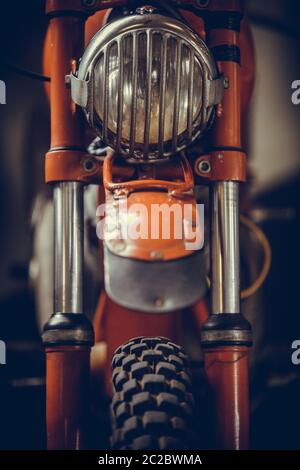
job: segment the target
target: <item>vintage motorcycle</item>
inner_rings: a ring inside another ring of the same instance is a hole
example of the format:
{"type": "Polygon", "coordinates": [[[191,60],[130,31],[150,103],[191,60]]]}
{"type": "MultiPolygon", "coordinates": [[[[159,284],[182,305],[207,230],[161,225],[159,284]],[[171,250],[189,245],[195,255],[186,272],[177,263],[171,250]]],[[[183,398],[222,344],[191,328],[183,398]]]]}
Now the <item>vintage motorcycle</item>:
{"type": "MultiPolygon", "coordinates": [[[[46,352],[47,437],[49,449],[79,449],[87,447],[86,434],[90,379],[102,373],[105,393],[111,400],[112,429],[111,444],[114,449],[201,449],[203,444],[197,435],[195,423],[195,386],[189,364],[189,337],[185,332],[189,323],[203,354],[205,377],[211,400],[215,448],[244,449],[248,448],[248,422],[249,408],[248,359],[252,338],[250,324],[241,313],[239,220],[255,232],[267,246],[264,236],[250,220],[240,215],[239,188],[246,180],[246,157],[243,138],[243,120],[250,100],[254,75],[254,62],[251,36],[240,0],[176,0],[143,2],[132,0],[46,0],[46,11],[49,21],[44,60],[45,70],[51,79],[48,89],[51,112],[51,146],[45,160],[45,179],[53,188],[54,222],[54,311],[42,334],[46,352]],[[83,249],[84,229],[83,196],[86,185],[96,185],[99,223],[99,271],[104,270],[104,285],[92,323],[85,314],[83,298],[83,249]],[[203,215],[201,188],[209,187],[209,194],[203,215]],[[209,237],[204,237],[205,227],[209,227],[209,237]]],[[[261,285],[268,271],[267,255],[260,276],[241,296],[249,296],[261,285]]]]}

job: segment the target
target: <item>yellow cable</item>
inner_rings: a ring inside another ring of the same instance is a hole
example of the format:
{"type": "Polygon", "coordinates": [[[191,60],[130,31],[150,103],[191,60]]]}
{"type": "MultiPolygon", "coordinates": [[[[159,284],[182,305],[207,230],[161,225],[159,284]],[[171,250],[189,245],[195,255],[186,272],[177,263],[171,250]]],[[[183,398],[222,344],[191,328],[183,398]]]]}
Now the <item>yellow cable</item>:
{"type": "Polygon", "coordinates": [[[240,219],[241,223],[251,231],[256,237],[261,244],[264,251],[264,262],[260,273],[253,283],[249,287],[245,289],[241,292],[241,298],[245,299],[253,295],[261,286],[264,282],[269,272],[271,266],[272,254],[270,244],[266,236],[260,227],[257,226],[252,220],[248,218],[243,215],[240,215],[240,219]]]}
{"type": "MultiPolygon", "coordinates": [[[[271,265],[272,254],[270,244],[266,236],[260,227],[257,226],[252,220],[248,218],[243,215],[240,215],[240,220],[243,225],[253,232],[256,237],[261,244],[264,251],[264,262],[261,270],[258,276],[252,284],[241,292],[241,298],[245,299],[253,295],[261,286],[264,282],[269,272],[271,265]]],[[[211,285],[209,276],[207,278],[207,282],[209,289],[211,285]]]]}

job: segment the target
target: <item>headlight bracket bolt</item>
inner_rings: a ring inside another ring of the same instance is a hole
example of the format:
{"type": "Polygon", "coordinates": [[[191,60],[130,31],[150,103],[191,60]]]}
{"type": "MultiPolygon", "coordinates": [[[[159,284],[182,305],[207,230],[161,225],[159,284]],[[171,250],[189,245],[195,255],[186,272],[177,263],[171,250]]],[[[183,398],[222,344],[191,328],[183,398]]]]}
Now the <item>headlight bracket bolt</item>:
{"type": "Polygon", "coordinates": [[[200,160],[199,164],[198,165],[198,169],[200,173],[202,173],[206,174],[210,173],[211,169],[211,165],[209,161],[207,160],[200,160]]]}
{"type": "Polygon", "coordinates": [[[223,81],[224,89],[228,89],[230,84],[229,83],[229,78],[226,76],[225,76],[223,81]]]}

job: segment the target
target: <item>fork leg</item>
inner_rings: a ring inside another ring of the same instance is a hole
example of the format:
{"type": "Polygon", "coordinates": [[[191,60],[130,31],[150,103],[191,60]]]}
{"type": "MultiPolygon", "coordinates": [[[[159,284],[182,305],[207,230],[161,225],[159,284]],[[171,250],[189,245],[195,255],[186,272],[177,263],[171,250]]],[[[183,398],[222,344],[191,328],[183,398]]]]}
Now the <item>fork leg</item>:
{"type": "Polygon", "coordinates": [[[201,338],[204,351],[206,372],[214,403],[216,436],[218,447],[222,449],[246,449],[248,445],[249,412],[248,371],[248,355],[251,342],[251,327],[240,312],[239,199],[239,188],[245,177],[245,155],[242,150],[241,127],[241,107],[240,28],[242,16],[242,3],[237,0],[229,0],[225,2],[218,0],[212,0],[209,5],[209,9],[206,19],[207,40],[218,64],[219,70],[224,76],[226,85],[222,105],[218,110],[212,138],[212,174],[217,174],[217,180],[211,181],[211,315],[202,328],[201,338]]]}
{"type": "MultiPolygon", "coordinates": [[[[78,60],[81,55],[84,43],[84,28],[85,18],[79,2],[76,9],[72,3],[64,0],[47,0],[46,11],[50,19],[51,52],[50,67],[51,73],[50,94],[51,116],[51,147],[46,158],[61,152],[61,166],[56,172],[53,195],[54,207],[54,312],[44,328],[43,338],[46,354],[46,395],[47,445],[48,449],[77,449],[85,447],[84,434],[85,409],[87,402],[86,396],[89,383],[89,364],[90,348],[93,343],[93,328],[85,316],[83,309],[83,184],[77,181],[65,181],[63,166],[64,155],[73,157],[81,153],[85,155],[83,122],[72,101],[70,91],[66,86],[65,76],[70,73],[72,61],[78,60]]],[[[46,182],[51,179],[48,171],[46,166],[46,182]]]]}

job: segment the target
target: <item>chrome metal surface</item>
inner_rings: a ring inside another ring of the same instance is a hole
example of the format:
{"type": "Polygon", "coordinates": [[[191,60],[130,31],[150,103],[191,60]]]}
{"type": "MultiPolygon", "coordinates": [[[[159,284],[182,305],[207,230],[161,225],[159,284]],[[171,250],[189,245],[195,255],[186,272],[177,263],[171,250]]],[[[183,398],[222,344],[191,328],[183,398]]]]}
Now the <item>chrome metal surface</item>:
{"type": "Polygon", "coordinates": [[[240,276],[239,233],[239,183],[235,182],[227,181],[214,183],[212,187],[212,191],[211,238],[211,281],[212,313],[216,314],[223,313],[240,313],[240,276]]]}
{"type": "Polygon", "coordinates": [[[141,15],[154,13],[156,10],[156,8],[150,5],[144,5],[146,6],[139,7],[136,9],[136,13],[141,14],[141,15]]]}
{"type": "Polygon", "coordinates": [[[217,68],[212,55],[203,40],[185,24],[175,19],[149,11],[145,14],[130,15],[109,23],[96,34],[89,44],[80,63],[77,76],[71,75],[72,99],[84,109],[88,121],[97,131],[106,144],[128,159],[134,162],[147,160],[152,161],[167,158],[184,149],[203,133],[212,114],[213,106],[222,100],[223,80],[218,77],[217,68]]]}
{"type": "Polygon", "coordinates": [[[206,331],[201,331],[201,343],[205,342],[209,343],[216,342],[221,342],[219,343],[226,342],[247,342],[252,343],[252,332],[247,330],[237,330],[231,329],[233,330],[206,331]]]}
{"type": "Polygon", "coordinates": [[[105,288],[110,298],[120,305],[133,310],[156,314],[161,314],[183,309],[198,302],[206,294],[205,267],[204,251],[199,251],[189,256],[169,261],[161,260],[161,252],[153,251],[153,262],[144,261],[132,258],[123,257],[113,252],[104,243],[104,258],[105,288]]]}
{"type": "Polygon", "coordinates": [[[75,182],[63,182],[57,184],[54,188],[53,201],[54,199],[54,246],[55,250],[54,273],[54,312],[67,313],[83,313],[83,184],[75,182]]]}

